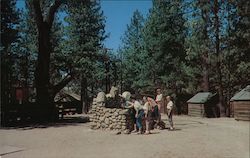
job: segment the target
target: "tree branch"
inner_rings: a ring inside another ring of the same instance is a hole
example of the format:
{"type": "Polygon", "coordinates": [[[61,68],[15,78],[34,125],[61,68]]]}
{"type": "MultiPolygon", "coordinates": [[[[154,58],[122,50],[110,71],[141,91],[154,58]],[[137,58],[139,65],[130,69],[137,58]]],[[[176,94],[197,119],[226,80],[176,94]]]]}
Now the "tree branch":
{"type": "MultiPolygon", "coordinates": [[[[55,95],[69,83],[76,75],[74,70],[72,70],[63,80],[56,84],[57,85],[52,86],[51,91],[52,89],[52,94],[55,95]]],[[[108,56],[106,55],[91,53],[88,53],[84,54],[84,58],[85,57],[95,58],[93,59],[101,61],[105,60],[108,60],[108,56]]],[[[78,62],[80,61],[80,59],[77,61],[75,62],[78,62]]]]}
{"type": "Polygon", "coordinates": [[[55,0],[55,2],[50,6],[46,20],[48,24],[48,25],[51,29],[53,23],[55,14],[58,9],[63,2],[63,0],[55,0]]]}
{"type": "Polygon", "coordinates": [[[63,80],[52,87],[53,94],[56,95],[56,93],[57,93],[62,89],[73,79],[73,75],[72,74],[68,74],[64,79],[61,79],[63,80]]]}
{"type": "Polygon", "coordinates": [[[81,54],[81,56],[77,61],[76,59],[75,63],[79,62],[82,58],[84,58],[88,57],[92,60],[102,61],[100,62],[109,60],[109,56],[105,54],[99,54],[89,51],[90,52],[85,52],[81,54]]]}
{"type": "Polygon", "coordinates": [[[39,28],[43,22],[43,18],[41,9],[40,4],[40,0],[33,0],[33,4],[35,15],[36,22],[38,27],[39,28]]]}

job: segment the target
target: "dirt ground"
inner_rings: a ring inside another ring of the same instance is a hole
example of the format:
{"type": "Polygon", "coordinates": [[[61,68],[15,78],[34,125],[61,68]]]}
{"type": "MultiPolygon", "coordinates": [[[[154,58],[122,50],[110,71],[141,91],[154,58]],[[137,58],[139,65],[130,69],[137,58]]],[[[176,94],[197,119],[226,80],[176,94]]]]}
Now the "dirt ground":
{"type": "MultiPolygon", "coordinates": [[[[202,158],[249,158],[250,145],[249,136],[250,122],[236,121],[232,118],[215,118],[211,119],[205,118],[197,118],[185,116],[174,116],[175,131],[161,130],[154,130],[152,135],[140,135],[132,134],[128,135],[122,134],[118,135],[113,131],[91,130],[90,123],[84,123],[79,121],[49,125],[17,128],[13,129],[0,129],[0,148],[16,148],[21,150],[17,150],[10,153],[2,153],[2,158],[77,158],[202,158]]],[[[162,119],[167,122],[165,115],[162,119]]],[[[78,119],[82,117],[84,116],[78,116],[78,119]]]]}

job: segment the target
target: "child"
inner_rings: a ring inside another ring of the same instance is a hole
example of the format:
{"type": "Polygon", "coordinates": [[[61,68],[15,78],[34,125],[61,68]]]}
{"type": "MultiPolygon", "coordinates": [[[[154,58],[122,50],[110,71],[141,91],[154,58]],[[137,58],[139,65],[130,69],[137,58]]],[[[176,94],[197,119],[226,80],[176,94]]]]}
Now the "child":
{"type": "Polygon", "coordinates": [[[158,106],[159,113],[163,113],[163,109],[164,111],[163,106],[163,95],[160,88],[159,88],[155,91],[157,92],[156,99],[155,100],[158,106]]]}
{"type": "Polygon", "coordinates": [[[147,101],[147,97],[143,97],[144,106],[143,107],[144,112],[145,116],[146,130],[145,134],[148,135],[146,134],[150,134],[150,128],[151,114],[152,108],[148,100],[147,101]]]}
{"type": "Polygon", "coordinates": [[[172,117],[173,109],[173,103],[170,96],[168,96],[166,97],[167,103],[167,112],[168,118],[170,125],[170,130],[174,130],[172,117]]]}

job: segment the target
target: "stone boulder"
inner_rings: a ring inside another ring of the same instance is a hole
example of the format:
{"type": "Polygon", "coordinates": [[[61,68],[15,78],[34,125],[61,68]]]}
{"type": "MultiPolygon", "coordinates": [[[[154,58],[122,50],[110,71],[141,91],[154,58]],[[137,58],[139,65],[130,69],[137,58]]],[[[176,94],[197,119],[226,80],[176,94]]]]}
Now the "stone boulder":
{"type": "Polygon", "coordinates": [[[106,102],[105,101],[106,97],[104,92],[99,92],[97,95],[96,99],[95,100],[98,104],[106,102]]]}

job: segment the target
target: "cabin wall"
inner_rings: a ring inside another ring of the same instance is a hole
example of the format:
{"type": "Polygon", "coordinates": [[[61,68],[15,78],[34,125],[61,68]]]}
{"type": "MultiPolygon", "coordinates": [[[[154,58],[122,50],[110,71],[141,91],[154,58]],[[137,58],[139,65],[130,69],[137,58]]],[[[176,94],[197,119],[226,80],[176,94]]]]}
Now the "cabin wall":
{"type": "Polygon", "coordinates": [[[200,117],[204,117],[205,111],[204,104],[197,104],[189,103],[188,106],[188,114],[189,116],[200,117]]]}
{"type": "Polygon", "coordinates": [[[231,101],[230,104],[230,108],[229,113],[230,111],[230,117],[234,117],[234,102],[231,101]]]}
{"type": "Polygon", "coordinates": [[[250,101],[235,101],[233,102],[234,112],[234,116],[236,120],[241,120],[250,121],[250,101]]]}

